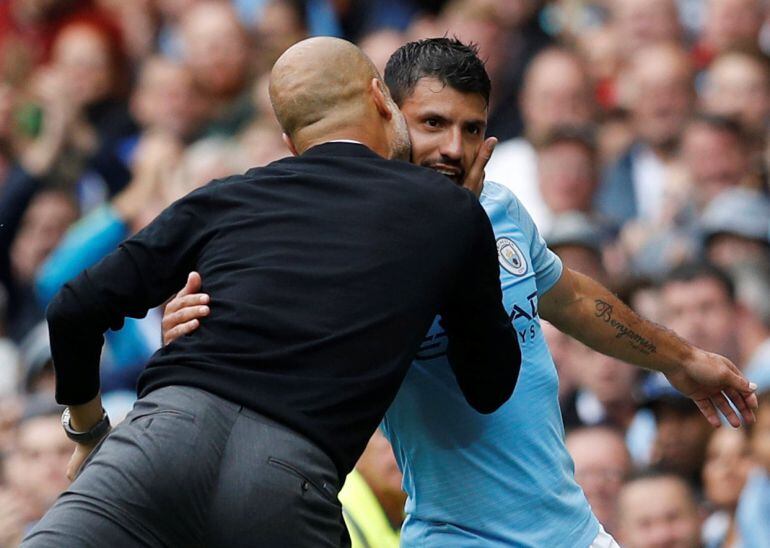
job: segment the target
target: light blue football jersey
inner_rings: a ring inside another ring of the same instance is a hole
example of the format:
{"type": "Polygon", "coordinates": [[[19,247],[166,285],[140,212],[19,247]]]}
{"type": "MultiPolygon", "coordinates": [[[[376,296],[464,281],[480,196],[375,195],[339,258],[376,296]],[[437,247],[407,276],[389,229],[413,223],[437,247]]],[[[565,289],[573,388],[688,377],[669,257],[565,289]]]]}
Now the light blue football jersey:
{"type": "Polygon", "coordinates": [[[477,413],[466,403],[446,358],[446,336],[436,320],[381,426],[392,445],[404,477],[403,486],[407,494],[406,519],[402,531],[402,545],[410,547],[588,547],[596,537],[600,528],[580,487],[575,482],[573,464],[564,444],[564,432],[558,400],[558,380],[555,366],[544,339],[537,310],[538,298],[557,282],[563,269],[559,258],[547,248],[528,213],[510,191],[500,185],[486,181],[480,200],[491,220],[496,237],[504,304],[517,331],[522,352],[522,366],[513,397],[490,416],[477,413]]]}

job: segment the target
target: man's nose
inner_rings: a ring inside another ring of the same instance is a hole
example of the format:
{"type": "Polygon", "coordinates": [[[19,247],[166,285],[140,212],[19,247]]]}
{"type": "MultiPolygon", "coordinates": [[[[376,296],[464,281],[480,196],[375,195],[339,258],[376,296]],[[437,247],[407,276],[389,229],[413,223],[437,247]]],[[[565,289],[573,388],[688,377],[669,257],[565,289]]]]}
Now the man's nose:
{"type": "Polygon", "coordinates": [[[462,134],[459,128],[453,128],[446,132],[445,140],[443,140],[440,152],[445,157],[450,159],[459,161],[462,157],[462,134]]]}

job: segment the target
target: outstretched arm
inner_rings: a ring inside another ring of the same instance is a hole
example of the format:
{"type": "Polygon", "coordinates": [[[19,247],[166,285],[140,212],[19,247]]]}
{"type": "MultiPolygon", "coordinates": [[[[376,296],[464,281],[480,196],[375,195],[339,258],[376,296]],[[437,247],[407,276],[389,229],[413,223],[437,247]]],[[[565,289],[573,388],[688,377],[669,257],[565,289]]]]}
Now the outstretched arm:
{"type": "Polygon", "coordinates": [[[539,305],[540,315],[561,330],[598,351],[644,368],[664,373],[673,386],[693,400],[710,423],[717,428],[720,424],[717,409],[723,413],[733,427],[740,426],[740,420],[727,401],[732,401],[746,422],[753,422],[757,402],[753,387],[732,362],[724,357],[704,351],[686,342],[673,332],[640,317],[603,286],[586,276],[566,268],[555,286],[541,297],[539,305]]]}

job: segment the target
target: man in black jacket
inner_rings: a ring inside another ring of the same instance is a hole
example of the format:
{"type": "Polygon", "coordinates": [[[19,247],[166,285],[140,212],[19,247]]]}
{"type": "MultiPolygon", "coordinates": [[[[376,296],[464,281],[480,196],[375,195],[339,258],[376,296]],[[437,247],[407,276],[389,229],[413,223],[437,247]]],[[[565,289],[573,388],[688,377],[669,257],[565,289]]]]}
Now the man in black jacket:
{"type": "Polygon", "coordinates": [[[433,317],[440,312],[451,342],[448,353],[459,385],[470,405],[489,414],[510,397],[518,375],[519,347],[501,302],[496,248],[489,220],[473,195],[434,171],[384,158],[408,158],[409,140],[403,119],[371,62],[353,45],[335,38],[314,38],[290,48],[277,62],[271,74],[271,99],[291,150],[299,156],[209,184],[175,203],[145,229],[59,291],[48,312],[59,402],[70,406],[62,422],[79,445],[68,472],[73,475],[108,428],[99,397],[98,363],[103,331],[121,326],[124,316],[140,317],[182,284],[188,271],[198,270],[220,305],[195,334],[178,340],[155,355],[138,382],[140,398],[128,419],[109,436],[70,488],[29,535],[23,546],[173,545],[178,546],[334,546],[347,543],[336,492],[391,402],[433,317]]]}

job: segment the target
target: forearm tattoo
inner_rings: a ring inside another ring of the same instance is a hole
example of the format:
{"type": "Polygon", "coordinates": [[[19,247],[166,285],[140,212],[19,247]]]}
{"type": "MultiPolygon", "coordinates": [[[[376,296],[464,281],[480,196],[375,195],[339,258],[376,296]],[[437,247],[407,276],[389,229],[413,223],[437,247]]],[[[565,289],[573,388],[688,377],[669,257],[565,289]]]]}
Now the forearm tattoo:
{"type": "Polygon", "coordinates": [[[617,332],[616,338],[621,339],[626,338],[634,349],[646,355],[648,355],[656,352],[656,347],[654,343],[645,338],[617,319],[613,318],[613,305],[604,301],[597,299],[595,302],[595,316],[611,326],[617,332]]]}

